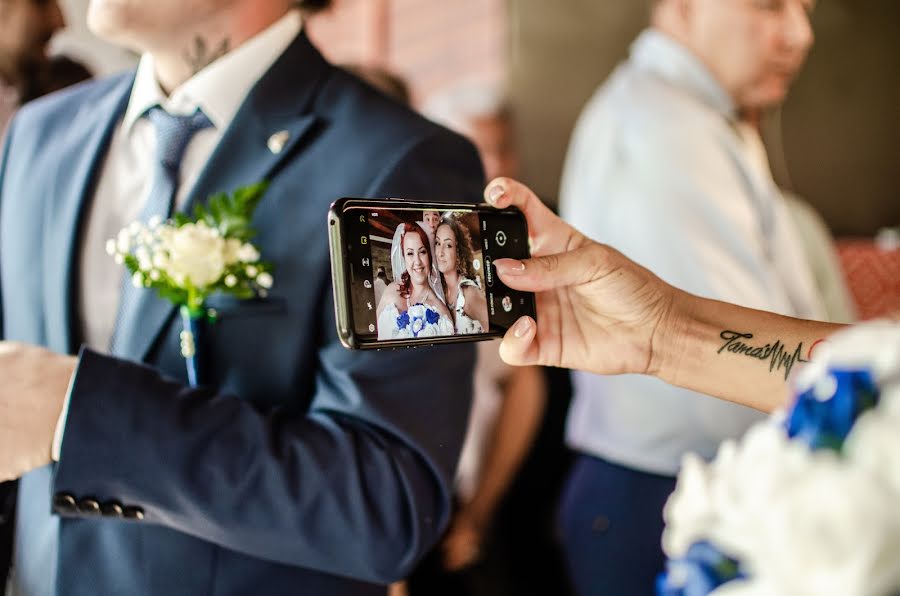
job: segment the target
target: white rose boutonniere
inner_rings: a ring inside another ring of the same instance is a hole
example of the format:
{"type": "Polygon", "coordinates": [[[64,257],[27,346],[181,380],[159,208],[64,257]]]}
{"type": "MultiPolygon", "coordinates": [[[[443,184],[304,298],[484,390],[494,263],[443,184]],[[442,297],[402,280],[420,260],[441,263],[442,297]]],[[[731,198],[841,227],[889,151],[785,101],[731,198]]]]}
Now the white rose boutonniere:
{"type": "Polygon", "coordinates": [[[261,183],[237,189],[231,195],[223,193],[212,196],[206,204],[197,206],[192,217],[179,213],[171,220],[152,219],[148,223],[134,222],[119,232],[116,238],[107,241],[106,251],[129,270],[134,287],[156,290],[160,296],[180,307],[184,328],[181,337],[181,351],[187,362],[189,380],[193,386],[199,384],[198,337],[202,323],[215,320],[205,306],[206,299],[213,294],[220,292],[242,299],[265,296],[274,283],[271,264],[260,260],[261,254],[251,241],[255,233],[250,224],[255,210],[266,190],[268,183],[261,183]]]}

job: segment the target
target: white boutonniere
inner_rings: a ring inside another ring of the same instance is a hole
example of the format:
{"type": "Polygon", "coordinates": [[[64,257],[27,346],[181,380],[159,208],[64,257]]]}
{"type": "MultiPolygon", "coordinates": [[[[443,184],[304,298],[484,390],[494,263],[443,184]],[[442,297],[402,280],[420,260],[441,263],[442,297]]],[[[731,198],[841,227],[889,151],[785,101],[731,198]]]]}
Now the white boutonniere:
{"type": "Polygon", "coordinates": [[[166,222],[156,218],[147,223],[134,222],[120,231],[116,238],[107,241],[106,250],[120,264],[124,265],[131,274],[132,283],[135,287],[156,290],[160,296],[180,307],[185,329],[181,337],[182,354],[187,360],[192,384],[197,384],[197,327],[205,320],[213,321],[216,316],[204,306],[208,297],[219,292],[243,299],[265,296],[274,283],[271,264],[261,260],[260,250],[251,242],[256,232],[251,225],[252,215],[267,189],[267,183],[262,183],[240,188],[230,194],[223,193],[212,196],[206,205],[197,205],[192,216],[179,213],[166,222]]]}

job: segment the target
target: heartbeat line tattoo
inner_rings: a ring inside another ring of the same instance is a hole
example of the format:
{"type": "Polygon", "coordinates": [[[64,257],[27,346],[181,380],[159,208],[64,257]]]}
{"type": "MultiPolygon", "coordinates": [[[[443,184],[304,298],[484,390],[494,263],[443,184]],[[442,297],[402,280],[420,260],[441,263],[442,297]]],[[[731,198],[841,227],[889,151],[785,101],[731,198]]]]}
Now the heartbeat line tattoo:
{"type": "Polygon", "coordinates": [[[803,358],[803,342],[799,343],[792,353],[787,351],[785,345],[778,339],[774,343],[761,346],[752,346],[741,340],[754,338],[753,334],[728,330],[720,332],[720,338],[725,342],[716,353],[720,354],[724,351],[742,355],[759,360],[769,360],[769,372],[784,371],[784,379],[786,380],[795,364],[810,362],[803,358]]]}

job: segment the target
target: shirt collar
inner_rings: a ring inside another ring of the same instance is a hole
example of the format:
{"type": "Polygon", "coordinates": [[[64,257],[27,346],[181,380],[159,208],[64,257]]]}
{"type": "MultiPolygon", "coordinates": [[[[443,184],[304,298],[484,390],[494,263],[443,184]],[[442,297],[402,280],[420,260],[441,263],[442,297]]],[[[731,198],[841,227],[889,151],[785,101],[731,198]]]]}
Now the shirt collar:
{"type": "Polygon", "coordinates": [[[631,47],[631,60],[639,68],[656,74],[681,86],[686,87],[702,101],[729,119],[736,119],[737,109],[734,101],[701,60],[687,48],[669,36],[655,29],[647,29],[640,34],[631,47]]]}
{"type": "Polygon", "coordinates": [[[153,55],[146,53],[142,56],[138,66],[130,99],[123,121],[126,132],[130,133],[134,124],[151,106],[160,105],[173,114],[192,114],[199,106],[218,130],[224,130],[231,122],[252,87],[272,65],[299,33],[302,27],[302,20],[299,11],[291,10],[283,17],[258,34],[196,74],[182,84],[167,98],[156,80],[153,55]]]}

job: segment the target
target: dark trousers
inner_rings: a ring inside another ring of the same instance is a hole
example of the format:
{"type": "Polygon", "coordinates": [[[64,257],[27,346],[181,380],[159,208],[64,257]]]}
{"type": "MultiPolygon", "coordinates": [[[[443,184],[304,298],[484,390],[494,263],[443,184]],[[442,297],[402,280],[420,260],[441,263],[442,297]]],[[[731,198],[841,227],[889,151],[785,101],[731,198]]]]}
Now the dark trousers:
{"type": "Polygon", "coordinates": [[[646,473],[620,466],[595,457],[579,455],[573,467],[562,496],[559,515],[561,538],[573,585],[578,596],[630,596],[653,595],[656,576],[663,570],[664,564],[661,541],[663,527],[662,510],[675,485],[675,478],[646,473]]]}

